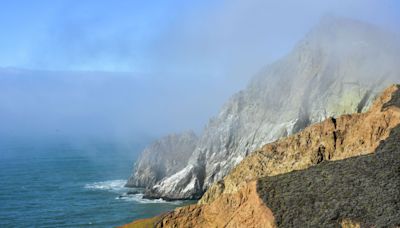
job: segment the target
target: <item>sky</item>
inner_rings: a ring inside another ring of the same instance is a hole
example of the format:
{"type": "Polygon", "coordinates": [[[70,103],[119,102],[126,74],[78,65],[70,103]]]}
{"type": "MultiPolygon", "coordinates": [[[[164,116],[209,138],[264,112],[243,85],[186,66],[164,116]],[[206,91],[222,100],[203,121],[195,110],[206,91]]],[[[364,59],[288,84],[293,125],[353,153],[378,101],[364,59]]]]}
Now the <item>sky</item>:
{"type": "Polygon", "coordinates": [[[192,129],[199,133],[210,117],[217,114],[219,109],[233,93],[245,87],[248,80],[263,67],[288,53],[299,40],[325,15],[348,17],[368,22],[398,33],[400,26],[400,0],[352,0],[302,1],[288,0],[278,1],[256,0],[247,1],[235,0],[218,1],[212,0],[160,0],[138,1],[106,0],[39,0],[35,1],[11,0],[0,0],[0,123],[2,127],[0,134],[4,137],[15,135],[33,136],[55,134],[64,136],[114,138],[130,140],[136,137],[140,141],[142,136],[156,137],[172,132],[179,132],[192,129]]]}
{"type": "Polygon", "coordinates": [[[31,69],[117,71],[142,72],[167,71],[198,71],[201,65],[208,74],[210,69],[219,72],[232,67],[233,62],[242,61],[240,54],[263,56],[262,64],[277,58],[290,50],[294,43],[298,41],[318,20],[323,14],[351,17],[394,29],[398,27],[400,19],[400,2],[393,0],[358,0],[296,1],[292,0],[276,1],[255,0],[249,1],[232,0],[228,1],[217,1],[207,0],[203,1],[165,0],[138,1],[108,0],[101,1],[91,0],[80,1],[74,0],[42,0],[34,1],[16,0],[10,1],[0,0],[0,30],[2,35],[0,39],[0,66],[21,67],[31,69]]]}

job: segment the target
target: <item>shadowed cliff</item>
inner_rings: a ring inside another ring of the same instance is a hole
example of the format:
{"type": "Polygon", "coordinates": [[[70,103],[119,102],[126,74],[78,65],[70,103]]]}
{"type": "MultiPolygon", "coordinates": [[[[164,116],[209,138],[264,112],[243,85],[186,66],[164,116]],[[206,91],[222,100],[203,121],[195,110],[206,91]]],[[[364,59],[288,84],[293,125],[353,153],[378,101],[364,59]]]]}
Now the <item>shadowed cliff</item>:
{"type": "Polygon", "coordinates": [[[360,156],[338,161],[324,162],[308,169],[270,177],[265,177],[258,180],[257,185],[257,191],[267,206],[272,210],[277,227],[337,227],[340,223],[343,226],[351,224],[358,224],[362,227],[393,227],[400,226],[400,124],[391,131],[389,137],[379,145],[374,154],[360,156]]]}

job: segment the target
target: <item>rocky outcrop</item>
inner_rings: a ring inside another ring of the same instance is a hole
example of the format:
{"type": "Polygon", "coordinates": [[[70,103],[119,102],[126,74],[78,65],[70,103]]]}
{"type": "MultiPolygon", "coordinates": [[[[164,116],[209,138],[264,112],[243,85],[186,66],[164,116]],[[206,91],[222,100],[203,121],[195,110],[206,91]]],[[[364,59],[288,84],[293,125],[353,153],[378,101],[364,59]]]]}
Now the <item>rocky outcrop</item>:
{"type": "Polygon", "coordinates": [[[143,151],[134,166],[133,172],[126,185],[128,187],[144,187],[146,188],[151,187],[158,181],[165,177],[173,174],[185,167],[189,158],[192,154],[197,142],[197,136],[192,132],[189,132],[181,134],[172,134],[154,142],[143,151]]]}
{"type": "Polygon", "coordinates": [[[278,227],[336,227],[340,226],[345,227],[399,227],[400,221],[400,124],[392,130],[389,137],[382,142],[374,154],[360,156],[343,160],[331,162],[324,162],[309,169],[270,177],[260,178],[257,183],[257,191],[259,195],[273,212],[275,218],[275,222],[278,227]]]}
{"type": "MultiPolygon", "coordinates": [[[[210,120],[186,166],[175,174],[165,178],[155,185],[146,195],[154,197],[161,197],[173,199],[188,198],[197,198],[213,184],[221,180],[240,162],[254,150],[268,143],[297,132],[312,124],[331,117],[335,118],[342,114],[359,112],[363,112],[368,109],[378,93],[388,85],[397,81],[400,74],[400,67],[398,63],[400,49],[398,40],[376,27],[359,22],[345,19],[330,18],[323,21],[314,29],[296,46],[292,52],[280,60],[268,66],[252,79],[247,88],[233,96],[222,109],[218,116],[210,120]]],[[[327,128],[334,128],[333,119],[325,123],[327,128]]],[[[327,153],[328,147],[334,145],[328,145],[321,149],[321,153],[327,153]]],[[[339,158],[341,152],[337,152],[331,159],[339,158]]]]}
{"type": "Polygon", "coordinates": [[[210,204],[204,205],[192,205],[185,207],[179,208],[172,212],[154,218],[141,220],[136,221],[130,224],[125,225],[126,228],[133,227],[140,227],[147,223],[152,225],[148,227],[234,227],[258,227],[262,228],[275,227],[273,214],[269,208],[265,207],[263,201],[258,195],[256,186],[256,181],[253,181],[236,193],[224,195],[217,200],[210,204]]]}
{"type": "Polygon", "coordinates": [[[311,126],[295,135],[264,146],[244,160],[219,184],[227,186],[215,196],[210,195],[207,201],[200,204],[179,208],[174,211],[146,221],[152,221],[154,227],[324,227],[392,227],[400,225],[400,170],[400,85],[394,85],[387,89],[377,100],[367,113],[346,115],[311,126]],[[237,178],[233,189],[225,180],[233,177],[237,178]]]}
{"type": "Polygon", "coordinates": [[[393,85],[386,89],[366,113],[358,113],[350,115],[344,115],[337,118],[331,118],[326,120],[321,123],[315,124],[292,136],[287,137],[266,145],[261,148],[250,155],[245,159],[236,167],[221,181],[213,185],[204,195],[199,203],[207,203],[211,202],[220,195],[224,193],[231,193],[236,191],[246,184],[246,182],[265,176],[272,176],[290,172],[296,170],[302,170],[327,160],[338,160],[355,156],[372,153],[378,146],[381,140],[385,140],[389,135],[392,129],[400,123],[400,104],[396,103],[400,100],[400,85],[393,85]]]}

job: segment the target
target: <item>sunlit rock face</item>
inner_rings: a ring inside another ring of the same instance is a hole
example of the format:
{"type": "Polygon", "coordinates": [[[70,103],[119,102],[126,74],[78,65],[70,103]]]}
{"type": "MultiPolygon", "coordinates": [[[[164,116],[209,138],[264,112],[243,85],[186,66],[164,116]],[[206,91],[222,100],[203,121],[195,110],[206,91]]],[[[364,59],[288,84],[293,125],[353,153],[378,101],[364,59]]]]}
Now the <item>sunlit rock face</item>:
{"type": "Polygon", "coordinates": [[[156,141],[146,148],[144,150],[141,154],[137,162],[135,163],[133,172],[126,185],[129,187],[151,187],[158,181],[167,176],[174,174],[178,171],[186,166],[187,162],[193,151],[196,145],[197,137],[192,131],[180,134],[172,134],[156,141]]]}
{"type": "Polygon", "coordinates": [[[373,153],[382,142],[388,138],[393,129],[400,126],[400,85],[392,85],[385,90],[376,100],[367,112],[344,115],[334,118],[329,118],[319,123],[314,124],[291,136],[283,138],[263,146],[248,156],[220,181],[214,184],[208,189],[199,202],[201,204],[212,202],[222,194],[227,194],[236,192],[250,181],[267,176],[274,176],[299,170],[307,169],[324,161],[342,160],[351,157],[373,153]]]}
{"type": "Polygon", "coordinates": [[[399,173],[400,157],[400,85],[392,85],[383,92],[366,113],[347,114],[336,118],[330,118],[322,122],[314,124],[295,134],[265,145],[252,153],[236,166],[223,180],[213,184],[203,196],[198,204],[178,208],[173,211],[153,218],[135,221],[124,227],[140,227],[146,225],[154,227],[350,227],[394,227],[400,223],[400,211],[398,210],[400,177],[399,173]]]}
{"type": "Polygon", "coordinates": [[[224,106],[218,116],[210,120],[199,140],[186,166],[175,174],[164,178],[151,189],[147,194],[153,197],[162,197],[174,199],[187,198],[198,198],[210,185],[224,177],[229,171],[252,151],[265,144],[295,133],[313,123],[322,121],[326,118],[348,113],[365,112],[380,91],[387,86],[400,80],[400,67],[398,63],[400,50],[399,41],[393,35],[373,26],[356,21],[337,18],[324,18],[314,29],[309,32],[303,40],[299,42],[289,54],[276,62],[267,66],[257,75],[252,79],[247,88],[234,95],[224,106]]]}
{"type": "Polygon", "coordinates": [[[340,227],[344,228],[365,227],[397,227],[400,222],[400,213],[399,209],[400,193],[398,187],[400,183],[399,169],[400,165],[400,126],[393,128],[390,134],[372,154],[345,159],[332,162],[323,162],[311,168],[275,176],[262,178],[257,181],[257,192],[259,196],[273,213],[275,220],[276,227],[340,227]]]}

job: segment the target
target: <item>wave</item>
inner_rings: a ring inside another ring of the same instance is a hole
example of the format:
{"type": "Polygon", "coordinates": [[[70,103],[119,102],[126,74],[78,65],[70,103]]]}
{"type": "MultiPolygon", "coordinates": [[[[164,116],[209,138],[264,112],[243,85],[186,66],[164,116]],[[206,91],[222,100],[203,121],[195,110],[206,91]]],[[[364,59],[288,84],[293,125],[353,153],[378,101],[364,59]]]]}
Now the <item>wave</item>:
{"type": "Polygon", "coordinates": [[[123,190],[126,189],[124,186],[126,182],[126,180],[110,180],[110,181],[92,182],[94,183],[86,184],[84,187],[87,189],[101,190],[116,191],[118,192],[123,190]]]}
{"type": "Polygon", "coordinates": [[[90,183],[85,185],[84,188],[92,190],[99,190],[113,192],[118,194],[118,196],[114,199],[119,200],[130,201],[143,204],[144,204],[166,203],[171,204],[178,205],[182,203],[182,201],[166,201],[162,199],[149,199],[143,198],[144,194],[142,193],[144,189],[129,188],[125,188],[126,180],[110,180],[108,181],[103,181],[90,183]]]}
{"type": "Polygon", "coordinates": [[[138,203],[146,204],[163,203],[178,205],[182,204],[182,201],[167,201],[160,198],[161,199],[149,199],[143,198],[144,194],[143,193],[131,194],[129,194],[125,193],[115,198],[116,199],[118,200],[131,201],[138,203]]]}

